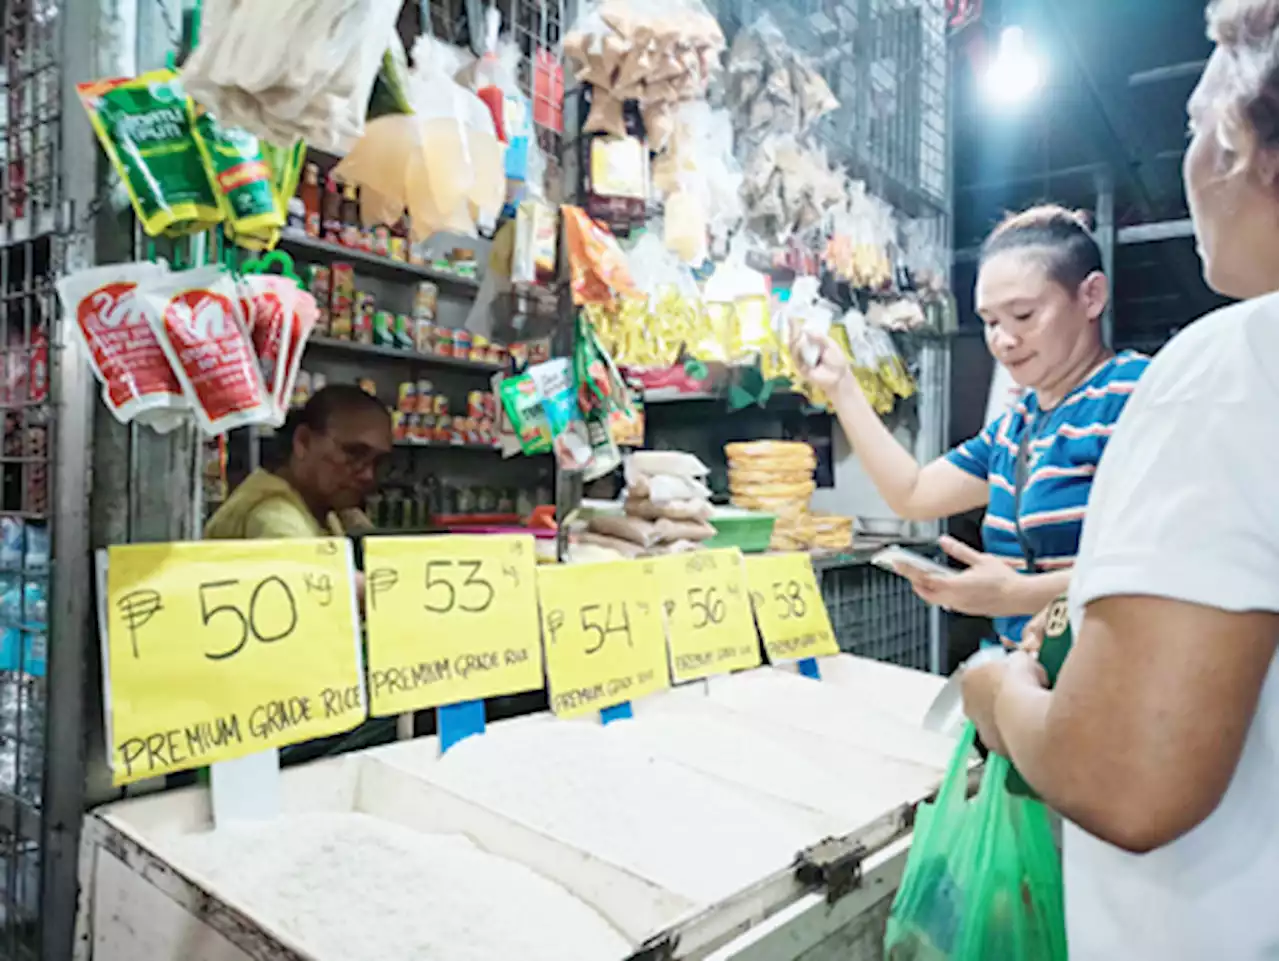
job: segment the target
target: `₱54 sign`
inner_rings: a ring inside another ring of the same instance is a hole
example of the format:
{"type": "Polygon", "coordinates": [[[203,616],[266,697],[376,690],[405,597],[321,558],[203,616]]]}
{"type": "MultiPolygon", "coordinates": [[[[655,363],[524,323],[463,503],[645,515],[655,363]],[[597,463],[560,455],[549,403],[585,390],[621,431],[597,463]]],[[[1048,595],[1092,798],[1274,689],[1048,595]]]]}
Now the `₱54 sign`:
{"type": "Polygon", "coordinates": [[[662,690],[670,685],[662,612],[662,602],[653,566],[627,561],[543,567],[538,570],[538,589],[551,709],[560,716],[571,717],[605,709],[662,690]]]}

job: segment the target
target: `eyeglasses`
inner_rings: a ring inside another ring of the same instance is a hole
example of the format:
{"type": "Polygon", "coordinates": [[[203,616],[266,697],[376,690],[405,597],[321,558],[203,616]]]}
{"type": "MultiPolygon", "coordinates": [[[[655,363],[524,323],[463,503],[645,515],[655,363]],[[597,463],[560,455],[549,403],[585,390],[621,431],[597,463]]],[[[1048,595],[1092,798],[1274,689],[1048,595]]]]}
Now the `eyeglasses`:
{"type": "Polygon", "coordinates": [[[389,452],[358,442],[335,442],[335,446],[342,456],[347,467],[354,473],[360,473],[366,470],[371,470],[376,476],[384,473],[389,461],[390,456],[389,452]]]}

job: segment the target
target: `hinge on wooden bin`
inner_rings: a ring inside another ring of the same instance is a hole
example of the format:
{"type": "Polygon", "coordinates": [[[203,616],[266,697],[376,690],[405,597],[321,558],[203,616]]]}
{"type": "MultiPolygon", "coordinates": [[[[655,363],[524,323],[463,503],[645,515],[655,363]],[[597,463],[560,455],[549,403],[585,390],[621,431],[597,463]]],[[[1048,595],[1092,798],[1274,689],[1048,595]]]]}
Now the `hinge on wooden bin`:
{"type": "Polygon", "coordinates": [[[825,888],[827,903],[834,903],[861,885],[862,878],[862,864],[867,852],[865,847],[859,840],[828,838],[801,852],[797,857],[796,877],[805,886],[813,888],[825,888]]]}

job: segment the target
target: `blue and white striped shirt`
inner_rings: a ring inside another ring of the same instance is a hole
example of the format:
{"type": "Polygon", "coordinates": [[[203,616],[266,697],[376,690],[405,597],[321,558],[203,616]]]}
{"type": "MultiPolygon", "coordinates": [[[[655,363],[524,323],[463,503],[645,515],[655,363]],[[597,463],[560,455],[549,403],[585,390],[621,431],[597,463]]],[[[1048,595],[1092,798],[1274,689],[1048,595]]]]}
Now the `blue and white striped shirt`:
{"type": "MultiPolygon", "coordinates": [[[[1028,473],[1020,504],[1020,523],[1042,573],[1071,567],[1075,559],[1093,477],[1117,420],[1150,359],[1128,350],[1110,359],[1051,410],[1040,411],[1035,393],[1030,390],[1007,412],[990,423],[980,434],[947,453],[948,461],[970,474],[989,483],[989,502],[982,529],[984,550],[1007,561],[1021,572],[1026,572],[1024,556],[1016,535],[1014,512],[1017,455],[1024,432],[1030,430],[1028,473]]],[[[1018,642],[1029,616],[994,618],[995,629],[1003,641],[1018,642]]]]}

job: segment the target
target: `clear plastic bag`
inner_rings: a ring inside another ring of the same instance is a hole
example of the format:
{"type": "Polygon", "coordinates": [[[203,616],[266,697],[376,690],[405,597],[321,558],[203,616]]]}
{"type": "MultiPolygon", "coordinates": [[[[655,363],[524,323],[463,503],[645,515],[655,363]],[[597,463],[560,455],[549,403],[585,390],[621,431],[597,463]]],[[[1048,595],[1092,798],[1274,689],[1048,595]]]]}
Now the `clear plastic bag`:
{"type": "Polygon", "coordinates": [[[706,258],[709,248],[721,251],[742,219],[742,171],[733,154],[733,132],[727,111],[712,109],[704,100],[679,104],[673,112],[673,128],[665,150],[653,163],[653,183],[656,195],[665,200],[668,246],[680,253],[687,264],[701,264],[706,258]]]}
{"type": "Polygon", "coordinates": [[[619,100],[635,99],[641,103],[689,101],[703,96],[725,44],[722,29],[701,0],[606,0],[586,7],[564,38],[563,50],[580,83],[589,84],[619,100]]]}
{"type": "Polygon", "coordinates": [[[764,13],[736,36],[728,58],[726,100],[739,130],[757,140],[776,135],[805,136],[820,119],[838,107],[839,103],[813,64],[787,41],[783,31],[770,13],[764,13]]]}
{"type": "Polygon", "coordinates": [[[415,243],[441,231],[475,236],[477,221],[495,220],[505,201],[506,185],[503,145],[499,142],[490,112],[478,96],[453,80],[459,58],[447,44],[423,35],[414,46],[415,65],[410,88],[414,114],[383,117],[370,122],[363,137],[335,169],[338,177],[361,186],[368,195],[362,206],[362,217],[394,222],[402,210],[409,210],[415,243]]]}

